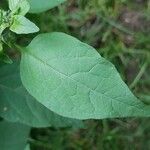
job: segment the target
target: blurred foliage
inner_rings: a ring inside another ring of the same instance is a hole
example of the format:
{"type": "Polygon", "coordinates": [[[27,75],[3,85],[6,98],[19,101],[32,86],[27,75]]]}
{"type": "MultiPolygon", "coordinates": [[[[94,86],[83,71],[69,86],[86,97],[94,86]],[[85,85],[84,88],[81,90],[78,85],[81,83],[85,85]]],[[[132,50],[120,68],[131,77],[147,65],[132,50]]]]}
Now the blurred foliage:
{"type": "MultiPolygon", "coordinates": [[[[28,14],[28,17],[40,27],[41,33],[48,32],[59,31],[67,33],[74,36],[87,43],[95,47],[100,54],[112,62],[116,67],[125,81],[135,94],[137,96],[146,103],[150,104],[150,0],[74,0],[68,0],[66,3],[56,8],[40,14],[28,14]]],[[[72,129],[68,128],[62,129],[51,128],[43,129],[32,129],[30,141],[33,150],[107,150],[146,150],[150,149],[150,120],[145,118],[139,119],[128,118],[130,119],[113,119],[94,121],[86,121],[86,129],[72,129]]],[[[17,36],[17,42],[23,45],[25,45],[29,43],[35,35],[34,33],[33,35],[17,36]]],[[[2,6],[7,1],[2,1],[2,6]]]]}

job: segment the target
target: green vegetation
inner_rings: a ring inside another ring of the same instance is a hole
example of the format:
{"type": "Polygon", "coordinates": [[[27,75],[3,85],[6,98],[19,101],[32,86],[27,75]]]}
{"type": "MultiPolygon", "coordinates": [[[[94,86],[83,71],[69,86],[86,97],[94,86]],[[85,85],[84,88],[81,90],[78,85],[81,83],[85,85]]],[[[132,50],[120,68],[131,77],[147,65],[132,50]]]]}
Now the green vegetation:
{"type": "MultiPolygon", "coordinates": [[[[128,0],[70,0],[55,8],[39,14],[27,14],[27,18],[36,24],[40,28],[40,33],[25,35],[16,35],[13,33],[6,34],[7,45],[1,44],[0,42],[0,52],[4,51],[12,58],[16,59],[20,58],[20,54],[16,51],[16,47],[10,48],[7,46],[12,46],[13,41],[17,41],[17,44],[24,46],[30,43],[37,34],[57,31],[69,34],[94,47],[98,52],[102,56],[111,62],[115,65],[122,78],[133,92],[135,96],[139,98],[147,109],[145,113],[149,114],[150,96],[150,27],[150,10],[149,1],[139,0],[130,1],[128,0]]],[[[12,109],[8,114],[0,112],[0,115],[7,120],[22,122],[35,127],[47,127],[49,122],[53,122],[52,127],[50,128],[33,128],[27,142],[31,144],[31,150],[58,150],[68,150],[66,149],[80,150],[84,149],[89,150],[111,150],[109,149],[116,150],[124,149],[131,150],[148,150],[150,146],[150,123],[149,118],[103,119],[105,120],[92,120],[84,121],[85,127],[80,121],[63,118],[63,119],[52,112],[37,102],[36,104],[33,97],[28,96],[28,98],[24,98],[25,105],[30,103],[31,106],[36,105],[38,109],[35,111],[29,110],[29,108],[25,106],[18,120],[16,111],[12,109]],[[37,122],[37,118],[35,118],[31,121],[32,118],[31,113],[34,117],[34,113],[44,119],[37,122]],[[28,117],[22,117],[26,109],[29,113],[28,117]],[[58,120],[52,121],[53,119],[48,120],[49,114],[52,118],[58,117],[58,120]],[[40,112],[44,111],[44,109],[48,110],[43,114],[47,117],[40,116],[40,112]],[[65,127],[73,125],[73,127],[65,127]]],[[[21,64],[22,70],[21,69],[22,80],[25,86],[32,95],[40,101],[42,101],[39,97],[44,95],[46,93],[36,93],[33,87],[29,86],[29,82],[33,80],[31,75],[29,81],[27,76],[28,72],[26,66],[30,66],[30,62],[24,60],[29,59],[29,54],[22,53],[23,59],[21,64]]],[[[18,64],[16,62],[9,70],[15,70],[15,77],[11,78],[11,82],[5,82],[6,87],[17,88],[16,93],[18,94],[12,97],[18,97],[26,92],[22,86],[21,82],[15,79],[19,78],[18,64]]],[[[35,42],[26,48],[28,53],[32,53],[38,57],[42,55],[38,50],[39,46],[44,49],[43,45],[39,45],[35,42]],[[37,53],[34,53],[35,49],[37,53]]],[[[29,33],[38,31],[38,28],[29,22],[28,23],[34,28],[26,30],[20,28],[16,30],[16,26],[23,23],[15,22],[14,29],[12,25],[11,31],[16,32],[24,31],[29,33]]],[[[18,136],[26,135],[26,133],[20,133],[20,128],[25,128],[28,133],[29,129],[23,126],[11,125],[3,121],[0,125],[13,128],[13,129],[18,128],[18,136]]],[[[72,46],[70,42],[75,40],[65,35],[55,35],[60,42],[67,42],[67,47],[72,46]]],[[[13,63],[7,55],[2,55],[1,59],[6,63],[13,63]]],[[[2,1],[1,8],[8,8],[6,1],[2,1]]],[[[75,118],[80,119],[80,117],[85,119],[86,116],[80,116],[78,111],[75,118]]],[[[0,72],[0,77],[4,76],[3,66],[0,72]]],[[[58,107],[54,108],[54,112],[60,113],[58,107]]],[[[62,116],[71,117],[67,111],[62,116]]],[[[43,37],[39,36],[45,43],[47,39],[43,37]]],[[[124,106],[120,107],[120,111],[124,110],[124,106]]],[[[120,79],[113,78],[117,83],[120,79]]],[[[37,86],[33,81],[31,86],[37,86]]],[[[8,94],[13,92],[6,89],[8,94]]],[[[2,99],[0,99],[1,103],[5,104],[2,99]]],[[[0,108],[8,109],[1,105],[0,108]]],[[[34,8],[31,12],[33,12],[38,8],[34,8]]],[[[31,66],[30,71],[35,70],[31,66]]],[[[7,23],[5,28],[10,27],[7,23]]],[[[58,48],[63,45],[58,46],[56,41],[55,41],[58,48]]],[[[19,103],[15,102],[20,106],[22,102],[19,103]]],[[[7,96],[7,100],[9,101],[9,96],[7,96]]],[[[4,91],[3,97],[6,96],[4,91]]],[[[6,33],[10,31],[6,29],[6,33]]],[[[39,12],[43,11],[38,9],[39,12]]],[[[77,50],[81,49],[80,46],[77,50]]],[[[131,102],[128,98],[127,101],[131,102]]],[[[2,84],[5,81],[1,81],[2,84]]],[[[98,116],[97,118],[103,118],[98,116]]],[[[93,55],[94,52],[90,54],[93,55]]]]}
{"type": "MultiPolygon", "coordinates": [[[[134,1],[126,0],[80,0],[76,1],[70,1],[57,8],[41,14],[40,17],[35,18],[31,14],[29,18],[35,19],[35,21],[40,26],[41,32],[61,31],[76,37],[95,47],[102,56],[114,63],[122,77],[133,91],[135,95],[146,103],[150,104],[150,43],[150,27],[149,29],[150,21],[150,9],[148,6],[148,1],[143,1],[139,2],[135,0],[134,1]]],[[[140,119],[132,118],[127,119],[112,119],[93,121],[86,121],[86,129],[77,130],[71,129],[58,129],[54,128],[44,129],[33,129],[31,142],[34,150],[41,149],[47,150],[56,149],[60,149],[64,150],[68,149],[81,150],[85,149],[88,150],[118,150],[122,149],[127,150],[148,150],[150,146],[150,120],[145,118],[140,119]]]]}

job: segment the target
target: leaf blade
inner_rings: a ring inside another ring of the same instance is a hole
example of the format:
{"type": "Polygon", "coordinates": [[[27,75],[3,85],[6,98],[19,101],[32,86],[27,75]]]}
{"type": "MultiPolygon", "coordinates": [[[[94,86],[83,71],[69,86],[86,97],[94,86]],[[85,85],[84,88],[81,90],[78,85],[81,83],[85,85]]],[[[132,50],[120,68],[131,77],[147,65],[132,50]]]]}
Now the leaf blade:
{"type": "Polygon", "coordinates": [[[122,80],[114,66],[103,58],[91,47],[87,45],[72,37],[62,33],[52,33],[48,34],[43,34],[36,37],[26,49],[22,54],[21,67],[21,78],[24,85],[27,89],[29,93],[33,96],[41,103],[51,110],[61,115],[72,118],[81,119],[88,119],[92,118],[96,119],[109,118],[120,117],[143,116],[150,116],[150,111],[149,106],[145,105],[134,96],[122,80]]]}
{"type": "Polygon", "coordinates": [[[12,25],[10,26],[10,30],[18,34],[25,34],[34,33],[39,31],[39,28],[32,22],[26,18],[20,15],[16,15],[13,17],[13,21],[14,20],[12,25]]]}
{"type": "Polygon", "coordinates": [[[17,15],[23,15],[23,16],[29,11],[30,7],[30,5],[27,0],[9,0],[9,8],[12,12],[14,14],[15,13],[16,14],[17,12],[17,15]]]}
{"type": "Polygon", "coordinates": [[[0,140],[1,150],[20,150],[25,148],[29,134],[30,130],[30,128],[21,124],[6,122],[7,121],[4,121],[0,122],[0,140]]]}

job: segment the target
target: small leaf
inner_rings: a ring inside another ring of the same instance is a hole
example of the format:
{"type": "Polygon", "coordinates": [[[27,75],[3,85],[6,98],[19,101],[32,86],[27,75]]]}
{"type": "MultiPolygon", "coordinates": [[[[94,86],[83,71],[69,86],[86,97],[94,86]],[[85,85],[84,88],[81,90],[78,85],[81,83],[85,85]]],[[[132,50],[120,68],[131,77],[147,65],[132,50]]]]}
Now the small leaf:
{"type": "Polygon", "coordinates": [[[66,1],[67,0],[43,0],[41,3],[41,0],[28,0],[28,1],[30,4],[30,12],[33,13],[38,13],[49,10],[50,9],[56,6],[57,6],[62,3],[66,1]]]}
{"type": "Polygon", "coordinates": [[[20,77],[18,71],[19,73],[19,63],[13,62],[13,64],[9,65],[11,64],[8,64],[0,63],[0,71],[1,69],[0,74],[0,85],[2,85],[8,88],[15,89],[17,89],[22,84],[20,80],[20,77]]]}
{"type": "Polygon", "coordinates": [[[13,21],[14,19],[12,26],[11,24],[10,30],[18,34],[27,34],[37,32],[39,31],[39,29],[34,23],[30,21],[26,18],[22,16],[18,15],[16,15],[13,17],[13,21]]]}
{"type": "Polygon", "coordinates": [[[135,97],[131,92],[127,86],[122,80],[120,76],[114,66],[109,62],[103,58],[97,53],[95,49],[86,44],[81,42],[77,39],[63,33],[48,33],[46,34],[42,34],[37,36],[22,53],[21,68],[21,77],[23,84],[31,95],[35,97],[38,101],[51,110],[63,116],[71,118],[82,119],[88,119],[92,118],[96,119],[109,118],[120,117],[145,116],[150,116],[150,106],[146,105],[135,97]]]}
{"type": "Polygon", "coordinates": [[[12,12],[13,13],[19,15],[23,15],[23,16],[29,11],[30,7],[30,5],[27,0],[9,0],[9,8],[12,12]]]}
{"type": "Polygon", "coordinates": [[[16,9],[16,7],[17,7],[20,0],[8,0],[9,4],[9,9],[12,10],[16,9]]]}
{"type": "Polygon", "coordinates": [[[17,122],[26,124],[30,126],[37,127],[46,127],[50,126],[61,127],[71,126],[76,127],[83,127],[82,121],[80,121],[73,119],[65,118],[58,115],[49,110],[41,104],[35,100],[32,96],[30,96],[22,85],[20,79],[19,70],[19,66],[16,62],[11,65],[4,65],[0,66],[0,116],[1,116],[7,120],[13,122],[17,122]]]}
{"type": "Polygon", "coordinates": [[[0,149],[3,150],[21,150],[25,149],[25,148],[29,134],[30,130],[30,128],[21,124],[16,123],[12,123],[4,121],[1,121],[0,124],[0,149]]]}

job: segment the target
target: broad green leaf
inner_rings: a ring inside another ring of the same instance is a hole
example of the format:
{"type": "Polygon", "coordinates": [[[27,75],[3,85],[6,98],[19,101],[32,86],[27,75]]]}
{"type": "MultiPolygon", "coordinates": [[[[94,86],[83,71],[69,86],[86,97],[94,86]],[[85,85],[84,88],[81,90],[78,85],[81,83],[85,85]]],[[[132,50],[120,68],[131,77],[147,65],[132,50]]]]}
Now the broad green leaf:
{"type": "Polygon", "coordinates": [[[20,15],[16,15],[13,17],[13,21],[14,19],[12,26],[11,24],[10,30],[18,34],[27,34],[37,32],[39,31],[39,29],[34,23],[30,21],[26,18],[20,15]]]}
{"type": "Polygon", "coordinates": [[[17,14],[18,15],[24,15],[29,11],[30,7],[30,5],[28,1],[26,0],[9,0],[9,8],[12,12],[13,13],[17,14]]]}
{"type": "Polygon", "coordinates": [[[42,0],[44,1],[38,0],[28,0],[28,1],[30,4],[30,12],[33,13],[38,13],[49,10],[50,9],[56,6],[57,6],[62,3],[66,1],[67,0],[42,0]]]}
{"type": "Polygon", "coordinates": [[[8,64],[0,63],[0,85],[7,87],[7,88],[16,89],[22,85],[21,81],[20,80],[20,76],[18,72],[19,72],[19,64],[15,62],[14,63],[10,65],[8,64]]]}
{"type": "Polygon", "coordinates": [[[62,117],[56,114],[49,110],[41,104],[36,101],[33,97],[29,95],[25,89],[23,87],[20,81],[19,69],[18,65],[15,63],[11,65],[4,65],[0,66],[0,116],[1,116],[7,120],[13,122],[18,122],[26,124],[35,127],[45,127],[50,126],[61,127],[70,126],[79,127],[83,127],[83,126],[82,122],[74,119],[70,119],[62,117]]]}
{"type": "Polygon", "coordinates": [[[30,130],[30,128],[21,124],[7,122],[5,121],[1,121],[0,124],[0,150],[23,150],[25,148],[27,141],[30,130]]]}
{"type": "Polygon", "coordinates": [[[29,46],[22,50],[21,71],[21,78],[24,85],[30,94],[35,97],[38,101],[51,110],[61,115],[72,118],[83,119],[95,118],[96,119],[119,117],[144,116],[150,116],[150,106],[146,105],[136,98],[131,92],[121,78],[114,66],[109,62],[103,58],[97,53],[95,49],[86,44],[81,42],[77,39],[63,33],[48,33],[39,35],[33,40],[29,46]]]}

